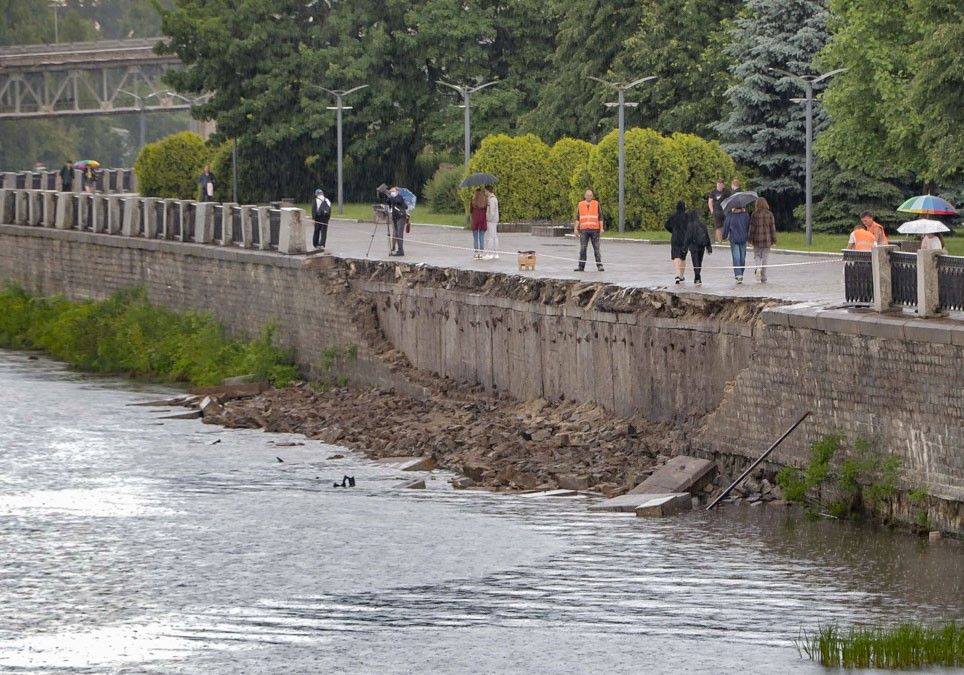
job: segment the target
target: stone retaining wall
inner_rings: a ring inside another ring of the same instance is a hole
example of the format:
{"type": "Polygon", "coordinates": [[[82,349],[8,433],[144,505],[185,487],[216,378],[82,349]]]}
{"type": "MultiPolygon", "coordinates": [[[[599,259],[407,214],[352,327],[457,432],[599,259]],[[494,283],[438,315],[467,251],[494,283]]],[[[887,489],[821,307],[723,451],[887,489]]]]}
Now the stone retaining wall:
{"type": "Polygon", "coordinates": [[[0,280],[17,282],[38,295],[62,294],[74,298],[102,298],[121,288],[144,286],[153,302],[174,309],[208,311],[235,333],[253,338],[268,322],[277,322],[280,341],[294,350],[299,364],[318,373],[323,349],[356,347],[358,357],[338,370],[360,383],[389,387],[416,386],[398,375],[385,350],[402,355],[420,372],[471,382],[518,397],[595,401],[620,414],[640,412],[652,420],[675,420],[695,429],[693,441],[706,452],[755,458],[805,409],[815,415],[772,458],[778,463],[804,464],[809,443],[834,430],[865,437],[901,460],[903,489],[921,488],[945,501],[937,525],[955,533],[964,529],[964,326],[801,307],[768,307],[758,301],[680,294],[572,281],[540,279],[374,261],[345,261],[326,256],[310,259],[265,251],[34,226],[0,225],[0,280]]]}

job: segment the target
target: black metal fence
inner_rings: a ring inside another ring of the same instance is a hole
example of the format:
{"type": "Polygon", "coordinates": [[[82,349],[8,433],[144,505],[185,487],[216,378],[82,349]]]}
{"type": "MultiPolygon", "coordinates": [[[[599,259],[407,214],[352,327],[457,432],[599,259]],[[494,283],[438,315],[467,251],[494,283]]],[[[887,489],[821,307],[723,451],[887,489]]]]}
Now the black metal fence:
{"type": "Polygon", "coordinates": [[[940,307],[945,310],[951,310],[964,311],[964,257],[954,256],[939,256],[937,260],[939,293],[939,299],[940,307]]]}
{"type": "Polygon", "coordinates": [[[872,268],[871,255],[870,251],[861,251],[846,250],[843,252],[844,270],[845,300],[850,303],[873,303],[874,296],[873,273],[872,268]]]}
{"type": "Polygon", "coordinates": [[[891,252],[890,256],[891,274],[892,303],[898,305],[914,308],[917,304],[917,255],[913,253],[891,252]]]}

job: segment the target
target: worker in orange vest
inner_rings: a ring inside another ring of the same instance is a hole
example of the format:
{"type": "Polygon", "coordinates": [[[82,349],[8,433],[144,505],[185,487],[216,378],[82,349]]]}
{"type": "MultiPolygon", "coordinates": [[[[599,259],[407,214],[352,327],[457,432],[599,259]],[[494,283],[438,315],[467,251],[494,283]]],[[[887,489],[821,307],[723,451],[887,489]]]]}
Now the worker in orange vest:
{"type": "Polygon", "coordinates": [[[876,243],[877,239],[874,233],[868,230],[862,221],[858,221],[856,226],[849,238],[847,247],[849,250],[870,251],[876,243]]]}
{"type": "Polygon", "coordinates": [[[872,213],[868,211],[865,211],[860,214],[860,220],[868,231],[874,235],[876,243],[879,245],[885,245],[888,243],[884,227],[878,222],[876,220],[872,213]]]}
{"type": "Polygon", "coordinates": [[[581,272],[585,269],[588,243],[592,242],[594,255],[598,271],[605,271],[601,259],[600,236],[604,229],[599,202],[594,199],[593,190],[587,189],[584,195],[584,200],[579,202],[578,209],[578,219],[575,226],[575,233],[579,236],[580,246],[579,264],[574,271],[581,272]]]}

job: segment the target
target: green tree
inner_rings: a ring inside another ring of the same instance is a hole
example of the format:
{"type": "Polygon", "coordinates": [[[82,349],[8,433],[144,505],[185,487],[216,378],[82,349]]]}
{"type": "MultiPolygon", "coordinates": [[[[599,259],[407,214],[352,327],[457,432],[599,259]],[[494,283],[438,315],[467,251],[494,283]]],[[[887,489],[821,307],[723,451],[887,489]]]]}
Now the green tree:
{"type": "Polygon", "coordinates": [[[706,195],[714,187],[716,179],[720,177],[726,179],[735,175],[735,165],[732,159],[723,149],[717,141],[708,141],[692,134],[674,133],[671,138],[685,157],[686,175],[683,189],[679,195],[689,209],[698,209],[701,214],[705,214],[706,195]]]}
{"type": "Polygon", "coordinates": [[[549,142],[566,135],[591,140],[597,139],[612,127],[612,116],[606,113],[604,102],[611,100],[612,91],[587,78],[591,76],[607,78],[625,40],[635,32],[642,15],[643,3],[633,0],[551,0],[549,5],[558,28],[552,62],[553,78],[541,89],[538,105],[522,118],[522,130],[534,132],[549,142]]]}
{"type": "Polygon", "coordinates": [[[553,184],[552,191],[558,195],[559,209],[553,216],[566,221],[574,213],[578,201],[582,199],[585,188],[589,181],[588,176],[588,165],[593,146],[588,142],[568,137],[560,138],[552,147],[551,154],[553,173],[552,178],[553,184]],[[572,187],[575,178],[576,187],[572,187]],[[583,185],[582,190],[577,185],[583,185]]]}
{"type": "Polygon", "coordinates": [[[641,4],[642,15],[634,33],[627,39],[613,66],[618,80],[633,81],[640,77],[656,75],[657,79],[635,88],[629,95],[639,103],[638,118],[651,127],[664,133],[679,131],[710,137],[716,134],[712,127],[726,106],[725,92],[732,79],[730,73],[731,59],[724,50],[728,30],[741,4],[738,0],[681,0],[677,2],[650,0],[641,4]]]}
{"type": "MultiPolygon", "coordinates": [[[[827,40],[827,13],[823,0],[786,0],[777,4],[766,0],[748,0],[745,11],[738,17],[730,33],[727,51],[735,62],[731,69],[736,82],[727,91],[730,107],[729,115],[716,125],[727,151],[737,162],[757,170],[756,187],[766,195],[780,220],[789,221],[791,209],[803,198],[805,127],[805,108],[789,99],[803,95],[802,90],[792,79],[776,75],[767,69],[775,67],[801,74],[811,73],[811,61],[827,40]]],[[[822,126],[823,114],[818,106],[815,117],[817,130],[822,126]]]]}
{"type": "MultiPolygon", "coordinates": [[[[626,223],[630,229],[660,229],[675,207],[676,202],[685,189],[687,178],[687,163],[683,151],[678,144],[650,129],[632,128],[625,133],[625,189],[626,223]]],[[[593,184],[589,186],[595,191],[610,224],[614,223],[618,200],[618,132],[614,129],[594,147],[589,160],[588,171],[593,184]]]]}
{"type": "MultiPolygon", "coordinates": [[[[901,180],[885,175],[874,175],[863,170],[843,167],[832,160],[818,157],[814,164],[814,197],[813,208],[814,230],[826,232],[847,233],[853,229],[861,212],[870,211],[889,230],[895,229],[901,219],[894,209],[903,201],[903,196],[910,191],[910,176],[906,176],[901,180]]],[[[802,221],[804,205],[796,207],[795,217],[802,221]]]]}

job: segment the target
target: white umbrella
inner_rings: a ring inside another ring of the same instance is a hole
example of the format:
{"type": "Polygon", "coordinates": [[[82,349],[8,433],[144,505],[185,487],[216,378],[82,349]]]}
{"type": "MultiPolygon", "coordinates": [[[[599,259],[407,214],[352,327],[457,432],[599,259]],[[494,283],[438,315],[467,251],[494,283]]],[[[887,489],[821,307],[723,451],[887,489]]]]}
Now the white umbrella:
{"type": "Polygon", "coordinates": [[[930,219],[920,219],[907,222],[899,226],[897,231],[902,234],[928,234],[950,232],[949,228],[942,223],[938,221],[930,219]]]}

